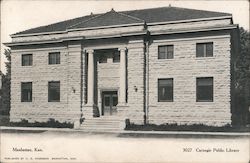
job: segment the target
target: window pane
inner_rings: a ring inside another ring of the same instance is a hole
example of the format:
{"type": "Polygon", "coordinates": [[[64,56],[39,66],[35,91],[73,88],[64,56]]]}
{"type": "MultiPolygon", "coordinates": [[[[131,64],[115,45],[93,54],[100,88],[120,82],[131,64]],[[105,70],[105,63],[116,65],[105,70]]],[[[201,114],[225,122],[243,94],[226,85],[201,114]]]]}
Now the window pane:
{"type": "Polygon", "coordinates": [[[197,101],[213,101],[213,78],[197,78],[197,101]]]}
{"type": "Polygon", "coordinates": [[[167,57],[168,59],[172,59],[173,58],[174,48],[173,50],[173,45],[168,45],[167,48],[167,57]]]}
{"type": "Polygon", "coordinates": [[[104,101],[105,105],[106,106],[110,106],[110,96],[106,96],[104,97],[105,103],[104,101]]]}
{"type": "Polygon", "coordinates": [[[113,62],[118,63],[116,62],[120,62],[120,54],[118,52],[114,52],[113,55],[113,62]]]}
{"type": "Polygon", "coordinates": [[[166,49],[165,46],[159,46],[159,52],[161,53],[165,53],[166,49]]]}
{"type": "Polygon", "coordinates": [[[116,96],[112,96],[113,100],[113,106],[117,106],[118,102],[118,97],[116,96]]]}
{"type": "Polygon", "coordinates": [[[32,102],[32,82],[27,82],[25,83],[21,83],[21,102],[32,102]]]}
{"type": "Polygon", "coordinates": [[[158,49],[158,58],[161,59],[166,59],[167,57],[167,50],[166,46],[159,46],[158,49]]]}
{"type": "Polygon", "coordinates": [[[158,101],[173,101],[173,79],[159,79],[158,82],[158,101]]]}
{"type": "Polygon", "coordinates": [[[165,59],[166,58],[166,54],[162,52],[160,52],[158,56],[159,59],[165,59]]]}
{"type": "Polygon", "coordinates": [[[51,102],[56,101],[60,101],[60,82],[49,82],[48,85],[48,101],[51,102]]]}
{"type": "Polygon", "coordinates": [[[206,46],[206,56],[208,57],[212,57],[213,55],[213,43],[207,43],[206,46]]]}
{"type": "Polygon", "coordinates": [[[204,44],[196,44],[196,56],[199,57],[204,57],[204,44]]]}

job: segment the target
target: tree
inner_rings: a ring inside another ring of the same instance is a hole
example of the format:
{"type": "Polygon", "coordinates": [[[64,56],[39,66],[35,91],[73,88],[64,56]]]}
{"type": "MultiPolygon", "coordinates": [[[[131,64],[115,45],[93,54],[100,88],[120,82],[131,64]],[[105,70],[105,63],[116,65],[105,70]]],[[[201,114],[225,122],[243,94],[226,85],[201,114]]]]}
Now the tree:
{"type": "Polygon", "coordinates": [[[238,120],[242,122],[238,122],[242,124],[249,122],[250,118],[248,108],[250,104],[249,98],[250,100],[250,90],[249,92],[250,86],[250,33],[241,27],[239,30],[240,30],[240,52],[237,57],[236,60],[235,78],[236,94],[236,109],[241,115],[241,116],[237,118],[241,120],[238,120]]]}
{"type": "Polygon", "coordinates": [[[10,93],[11,71],[11,50],[9,49],[5,49],[4,54],[7,59],[6,66],[6,75],[5,75],[1,72],[0,72],[2,76],[2,88],[0,92],[1,94],[0,110],[0,114],[3,115],[9,115],[10,107],[10,93]]]}

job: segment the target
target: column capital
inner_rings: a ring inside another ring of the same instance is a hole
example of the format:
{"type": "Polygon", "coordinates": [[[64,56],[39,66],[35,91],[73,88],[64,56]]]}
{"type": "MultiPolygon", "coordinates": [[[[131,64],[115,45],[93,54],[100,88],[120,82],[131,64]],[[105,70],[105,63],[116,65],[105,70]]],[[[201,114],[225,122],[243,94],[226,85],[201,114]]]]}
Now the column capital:
{"type": "Polygon", "coordinates": [[[118,48],[118,51],[126,51],[128,49],[125,47],[122,47],[118,48]]]}
{"type": "Polygon", "coordinates": [[[94,52],[94,50],[92,49],[86,49],[86,52],[89,54],[93,54],[94,52]]]}

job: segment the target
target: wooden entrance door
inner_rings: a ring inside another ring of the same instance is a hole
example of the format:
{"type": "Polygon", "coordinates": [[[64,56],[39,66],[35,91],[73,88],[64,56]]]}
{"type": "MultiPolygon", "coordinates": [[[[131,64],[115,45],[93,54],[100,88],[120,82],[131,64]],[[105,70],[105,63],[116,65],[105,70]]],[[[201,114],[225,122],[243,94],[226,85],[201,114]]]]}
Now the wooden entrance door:
{"type": "Polygon", "coordinates": [[[118,101],[117,91],[106,91],[102,93],[102,114],[103,116],[107,116],[116,115],[117,111],[117,107],[118,101]]]}

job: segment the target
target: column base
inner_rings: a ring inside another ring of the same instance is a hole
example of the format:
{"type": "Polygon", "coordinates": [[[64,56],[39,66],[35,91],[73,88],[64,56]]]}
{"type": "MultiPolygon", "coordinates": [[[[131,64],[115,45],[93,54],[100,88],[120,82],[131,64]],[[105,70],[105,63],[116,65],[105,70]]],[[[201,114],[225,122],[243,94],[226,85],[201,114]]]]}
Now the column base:
{"type": "Polygon", "coordinates": [[[119,116],[125,118],[126,118],[127,115],[126,114],[128,106],[127,103],[118,103],[117,107],[118,115],[119,116]]]}
{"type": "Polygon", "coordinates": [[[93,104],[86,104],[85,106],[84,104],[83,111],[83,117],[86,119],[92,119],[95,115],[95,111],[97,107],[97,105],[93,104]]]}

